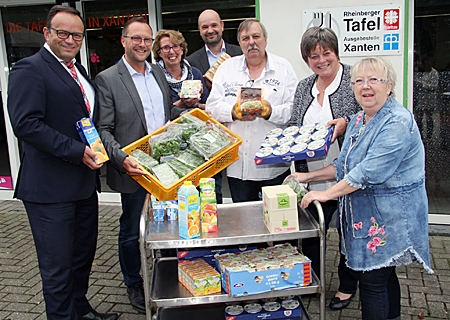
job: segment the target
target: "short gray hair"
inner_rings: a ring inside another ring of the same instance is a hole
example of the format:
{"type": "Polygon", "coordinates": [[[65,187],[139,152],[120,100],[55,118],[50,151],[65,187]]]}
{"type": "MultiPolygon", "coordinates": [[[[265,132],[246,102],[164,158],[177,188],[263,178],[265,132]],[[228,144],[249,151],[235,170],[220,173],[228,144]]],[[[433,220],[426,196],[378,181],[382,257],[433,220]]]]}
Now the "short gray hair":
{"type": "Polygon", "coordinates": [[[258,19],[254,18],[250,18],[241,22],[237,30],[237,39],[239,43],[240,41],[240,35],[242,31],[245,31],[249,29],[252,23],[257,22],[255,23],[259,23],[263,32],[263,35],[266,40],[268,36],[268,35],[267,31],[265,27],[258,19]]]}
{"type": "Polygon", "coordinates": [[[385,81],[392,84],[391,95],[395,97],[394,89],[396,82],[396,74],[392,64],[388,61],[381,58],[375,57],[367,57],[369,58],[364,58],[356,63],[351,69],[350,73],[351,75],[351,80],[353,83],[356,79],[356,74],[362,69],[367,67],[371,69],[376,72],[382,73],[385,81]]]}
{"type": "Polygon", "coordinates": [[[336,35],[333,30],[329,28],[312,27],[308,29],[303,34],[300,47],[303,60],[308,64],[308,59],[312,51],[316,48],[318,44],[324,49],[328,49],[334,52],[339,60],[339,51],[338,40],[336,35]]]}

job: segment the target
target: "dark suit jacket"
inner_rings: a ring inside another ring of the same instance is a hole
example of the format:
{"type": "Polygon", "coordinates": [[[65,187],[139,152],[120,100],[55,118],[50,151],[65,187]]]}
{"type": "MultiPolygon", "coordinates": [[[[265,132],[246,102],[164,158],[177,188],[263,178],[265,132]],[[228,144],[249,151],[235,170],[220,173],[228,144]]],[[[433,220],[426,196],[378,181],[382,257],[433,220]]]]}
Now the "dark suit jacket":
{"type": "MultiPolygon", "coordinates": [[[[186,58],[191,65],[192,66],[200,70],[202,73],[204,75],[210,67],[206,51],[205,46],[194,52],[186,58]]],[[[240,47],[236,45],[225,43],[225,47],[226,51],[229,55],[233,57],[234,56],[242,55],[242,51],[240,47]]]]}
{"type": "MultiPolygon", "coordinates": [[[[85,199],[92,195],[96,186],[97,171],[93,171],[81,162],[85,148],[76,130],[75,123],[83,117],[89,117],[80,88],[65,68],[44,46],[39,52],[16,63],[10,72],[8,90],[8,110],[14,134],[22,141],[22,159],[15,191],[15,197],[29,202],[46,203],[55,203],[75,201],[85,199]]],[[[77,68],[88,81],[93,85],[83,67],[77,63],[77,68]]]]}
{"type": "MultiPolygon", "coordinates": [[[[96,76],[95,81],[99,91],[99,103],[96,122],[99,133],[108,154],[111,160],[107,165],[107,183],[113,190],[124,193],[132,193],[138,190],[139,184],[126,174],[122,164],[127,154],[120,149],[148,134],[144,110],[141,100],[132,78],[122,58],[119,63],[103,71],[96,76]]],[[[166,121],[169,121],[172,104],[169,86],[162,70],[157,66],[152,64],[152,70],[158,84],[163,94],[165,117],[166,121]]]]}

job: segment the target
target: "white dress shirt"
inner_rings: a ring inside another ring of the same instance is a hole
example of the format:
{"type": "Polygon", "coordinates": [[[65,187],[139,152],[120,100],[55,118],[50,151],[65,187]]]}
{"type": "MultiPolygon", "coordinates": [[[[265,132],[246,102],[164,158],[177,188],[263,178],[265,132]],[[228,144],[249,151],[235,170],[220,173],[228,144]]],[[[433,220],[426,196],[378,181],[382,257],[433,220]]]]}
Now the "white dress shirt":
{"type": "Polygon", "coordinates": [[[205,48],[208,60],[210,66],[211,68],[223,52],[226,52],[225,41],[222,40],[222,46],[221,51],[217,54],[216,55],[212,53],[212,51],[207,47],[209,46],[205,45],[205,48]]]}
{"type": "Polygon", "coordinates": [[[285,163],[266,165],[256,165],[254,161],[255,155],[268,131],[277,127],[286,126],[291,116],[293,99],[298,80],[290,63],[285,59],[266,52],[267,56],[266,65],[258,79],[251,79],[246,63],[244,55],[233,57],[223,62],[216,72],[211,92],[206,104],[206,110],[211,111],[213,117],[220,122],[224,123],[227,127],[242,138],[242,144],[239,149],[239,159],[227,168],[227,175],[238,179],[260,181],[274,179],[289,169],[290,163],[285,163]],[[232,109],[236,103],[238,88],[251,85],[255,88],[263,88],[262,97],[272,105],[272,113],[269,120],[258,118],[252,122],[232,120],[232,109]]]}
{"type": "MultiPolygon", "coordinates": [[[[316,84],[312,87],[312,93],[315,98],[305,114],[304,120],[303,124],[308,124],[322,122],[327,122],[333,119],[329,98],[329,94],[334,93],[338,88],[342,77],[343,69],[342,64],[340,67],[332,83],[328,86],[324,92],[324,96],[322,105],[319,104],[317,97],[319,93],[316,84]]],[[[308,159],[307,162],[309,172],[323,168],[331,164],[339,155],[340,149],[337,139],[330,146],[327,156],[313,159],[308,159]]],[[[313,182],[309,183],[309,190],[324,191],[336,184],[336,179],[332,179],[318,182],[313,182]]]]}
{"type": "MultiPolygon", "coordinates": [[[[87,79],[86,80],[78,69],[75,64],[75,59],[73,59],[73,61],[75,68],[77,72],[77,76],[82,85],[86,95],[87,100],[89,101],[90,111],[90,116],[92,117],[94,111],[95,105],[95,90],[93,86],[89,83],[87,79]]],[[[55,55],[48,44],[46,43],[45,42],[44,46],[63,66],[66,71],[72,76],[71,70],[67,67],[66,62],[55,55]]]]}
{"type": "Polygon", "coordinates": [[[145,69],[145,74],[142,74],[133,69],[123,56],[123,61],[129,72],[135,85],[141,99],[145,115],[148,133],[150,133],[162,127],[165,123],[165,115],[163,97],[162,92],[152,72],[152,69],[149,63],[145,61],[146,68],[145,69]]]}

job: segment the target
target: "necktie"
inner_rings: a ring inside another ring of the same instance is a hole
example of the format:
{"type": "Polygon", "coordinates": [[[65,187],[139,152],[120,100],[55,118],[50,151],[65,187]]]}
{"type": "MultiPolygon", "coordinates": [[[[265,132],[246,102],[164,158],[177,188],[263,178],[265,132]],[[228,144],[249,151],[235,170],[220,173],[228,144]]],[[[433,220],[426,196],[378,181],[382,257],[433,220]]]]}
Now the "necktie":
{"type": "Polygon", "coordinates": [[[71,73],[71,74],[73,78],[79,86],[81,90],[84,101],[85,101],[86,107],[90,116],[91,111],[90,104],[82,84],[79,79],[77,75],[76,69],[73,63],[71,62],[66,62],[66,66],[70,69],[71,73]]]}

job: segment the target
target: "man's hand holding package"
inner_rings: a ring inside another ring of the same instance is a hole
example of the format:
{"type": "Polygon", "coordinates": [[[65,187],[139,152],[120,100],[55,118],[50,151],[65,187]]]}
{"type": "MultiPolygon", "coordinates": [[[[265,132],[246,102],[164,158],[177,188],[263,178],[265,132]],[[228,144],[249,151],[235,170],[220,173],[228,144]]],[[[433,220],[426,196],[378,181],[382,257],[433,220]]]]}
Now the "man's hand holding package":
{"type": "Polygon", "coordinates": [[[232,109],[232,115],[233,119],[236,119],[242,121],[253,121],[257,118],[263,118],[267,120],[270,117],[272,110],[271,104],[267,101],[263,99],[259,102],[261,102],[262,107],[260,111],[252,113],[253,112],[248,112],[242,111],[241,105],[239,105],[235,104],[232,109]]]}
{"type": "Polygon", "coordinates": [[[145,175],[146,173],[142,170],[141,170],[139,165],[129,157],[126,157],[123,162],[123,166],[127,173],[131,176],[145,175]]]}

